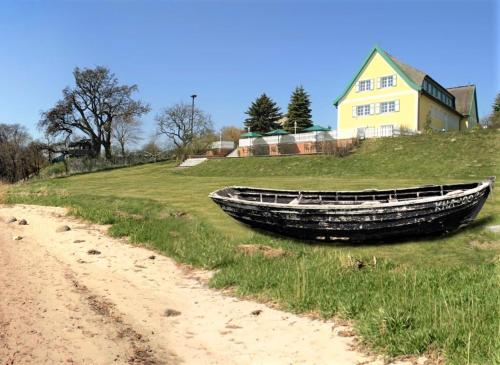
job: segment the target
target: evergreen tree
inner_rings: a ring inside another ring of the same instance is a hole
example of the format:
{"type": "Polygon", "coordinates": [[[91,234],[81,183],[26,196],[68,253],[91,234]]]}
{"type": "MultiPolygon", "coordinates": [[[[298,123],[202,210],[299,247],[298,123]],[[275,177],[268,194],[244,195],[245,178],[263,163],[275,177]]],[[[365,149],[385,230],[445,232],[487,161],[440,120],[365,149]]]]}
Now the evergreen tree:
{"type": "Polygon", "coordinates": [[[298,86],[292,93],[288,107],[287,120],[285,124],[285,129],[293,134],[296,121],[297,131],[298,132],[302,131],[305,128],[312,126],[312,120],[311,109],[310,107],[311,103],[308,95],[302,86],[298,86]]]}
{"type": "Polygon", "coordinates": [[[498,94],[497,94],[496,98],[492,106],[492,112],[489,118],[489,126],[493,128],[500,128],[500,93],[498,94]]]}
{"type": "Polygon", "coordinates": [[[276,123],[281,117],[280,109],[273,100],[268,97],[264,92],[263,94],[254,101],[246,112],[250,116],[245,121],[245,126],[250,128],[251,132],[256,132],[265,133],[277,128],[277,124],[276,123]]]}

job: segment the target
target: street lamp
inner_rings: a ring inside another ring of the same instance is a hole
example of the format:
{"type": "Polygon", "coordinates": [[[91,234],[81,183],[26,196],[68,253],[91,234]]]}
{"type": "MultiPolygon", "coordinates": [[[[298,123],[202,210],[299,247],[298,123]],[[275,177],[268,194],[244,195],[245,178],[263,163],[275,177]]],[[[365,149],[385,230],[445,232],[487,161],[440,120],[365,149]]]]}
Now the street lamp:
{"type": "Polygon", "coordinates": [[[219,133],[219,155],[221,155],[222,143],[222,128],[219,133]]]}
{"type": "Polygon", "coordinates": [[[191,137],[192,139],[194,132],[193,134],[194,122],[194,107],[195,99],[197,96],[198,95],[195,94],[191,95],[192,101],[191,117],[190,130],[191,137]]]}

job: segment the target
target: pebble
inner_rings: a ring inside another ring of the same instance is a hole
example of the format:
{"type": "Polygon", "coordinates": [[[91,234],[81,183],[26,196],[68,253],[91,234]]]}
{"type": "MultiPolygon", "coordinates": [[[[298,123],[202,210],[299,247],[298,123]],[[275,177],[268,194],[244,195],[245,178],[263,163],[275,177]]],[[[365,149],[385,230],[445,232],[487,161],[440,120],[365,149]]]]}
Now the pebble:
{"type": "Polygon", "coordinates": [[[15,217],[9,217],[6,222],[8,223],[12,223],[17,221],[17,218],[15,217]]]}
{"type": "Polygon", "coordinates": [[[71,230],[72,229],[68,226],[66,225],[62,225],[64,226],[59,226],[61,227],[57,228],[56,232],[66,232],[71,230]]]}
{"type": "Polygon", "coordinates": [[[14,236],[13,239],[14,241],[18,241],[23,239],[23,237],[21,236],[14,236]]]}
{"type": "Polygon", "coordinates": [[[152,255],[148,257],[150,260],[153,260],[157,257],[154,255],[152,255]]]}
{"type": "Polygon", "coordinates": [[[255,310],[251,312],[252,315],[257,316],[261,314],[262,312],[262,310],[258,309],[259,310],[255,310]]]}
{"type": "Polygon", "coordinates": [[[28,223],[25,219],[21,219],[18,224],[21,225],[28,225],[28,223]]]}
{"type": "Polygon", "coordinates": [[[78,240],[74,240],[73,243],[81,243],[85,242],[85,240],[77,239],[78,240]]]}
{"type": "Polygon", "coordinates": [[[164,313],[164,316],[169,317],[173,316],[177,316],[181,314],[181,312],[174,309],[166,309],[164,313]]]}
{"type": "Polygon", "coordinates": [[[97,250],[93,249],[91,249],[86,252],[90,255],[97,255],[101,254],[101,252],[97,250]]]}

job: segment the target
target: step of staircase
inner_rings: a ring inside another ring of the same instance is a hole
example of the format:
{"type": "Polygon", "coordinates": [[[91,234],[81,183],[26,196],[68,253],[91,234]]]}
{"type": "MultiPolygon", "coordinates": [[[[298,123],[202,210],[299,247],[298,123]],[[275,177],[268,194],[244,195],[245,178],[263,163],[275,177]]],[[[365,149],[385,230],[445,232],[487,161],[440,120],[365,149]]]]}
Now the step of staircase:
{"type": "Polygon", "coordinates": [[[225,156],[228,157],[239,157],[238,148],[235,149],[230,153],[227,155],[225,156]]]}
{"type": "Polygon", "coordinates": [[[179,167],[186,168],[195,166],[200,164],[206,161],[208,159],[206,158],[189,158],[185,160],[179,165],[179,167]]]}

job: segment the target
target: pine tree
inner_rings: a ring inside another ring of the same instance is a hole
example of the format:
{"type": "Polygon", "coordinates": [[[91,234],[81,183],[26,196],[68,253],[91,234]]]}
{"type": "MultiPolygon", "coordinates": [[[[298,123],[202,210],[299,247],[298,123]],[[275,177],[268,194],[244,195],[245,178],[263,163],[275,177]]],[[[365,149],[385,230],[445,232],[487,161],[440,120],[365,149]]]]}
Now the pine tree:
{"type": "Polygon", "coordinates": [[[292,93],[288,107],[287,120],[285,124],[285,129],[292,133],[295,131],[295,121],[297,128],[297,132],[301,131],[305,128],[312,126],[312,120],[311,109],[310,107],[311,103],[308,95],[302,86],[298,86],[292,93]]]}
{"type": "Polygon", "coordinates": [[[265,133],[277,128],[277,124],[276,123],[281,117],[280,109],[273,100],[268,97],[264,92],[263,94],[254,101],[246,112],[250,116],[245,121],[245,126],[250,128],[251,132],[256,132],[265,133]]]}
{"type": "Polygon", "coordinates": [[[489,126],[493,128],[500,128],[500,93],[498,94],[497,94],[496,98],[492,106],[492,112],[490,116],[489,117],[489,126]]]}

